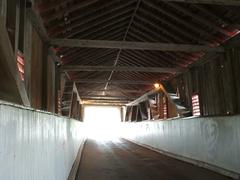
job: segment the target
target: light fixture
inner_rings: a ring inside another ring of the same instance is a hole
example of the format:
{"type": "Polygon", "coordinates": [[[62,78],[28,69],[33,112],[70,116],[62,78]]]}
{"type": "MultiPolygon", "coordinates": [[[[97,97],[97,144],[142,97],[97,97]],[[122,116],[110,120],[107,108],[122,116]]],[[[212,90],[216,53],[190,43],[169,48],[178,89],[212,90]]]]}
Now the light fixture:
{"type": "Polygon", "coordinates": [[[160,88],[160,84],[159,83],[155,83],[154,86],[156,89],[160,88]]]}

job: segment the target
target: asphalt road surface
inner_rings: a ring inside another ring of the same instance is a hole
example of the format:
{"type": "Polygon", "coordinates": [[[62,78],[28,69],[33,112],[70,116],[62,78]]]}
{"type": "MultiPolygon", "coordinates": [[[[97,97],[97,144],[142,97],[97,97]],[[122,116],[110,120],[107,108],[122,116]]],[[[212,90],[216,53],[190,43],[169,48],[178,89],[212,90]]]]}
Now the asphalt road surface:
{"type": "Polygon", "coordinates": [[[88,139],[83,150],[83,154],[79,168],[76,180],[227,180],[231,179],[208,170],[174,159],[147,149],[125,140],[121,139],[114,141],[99,141],[88,139]]]}

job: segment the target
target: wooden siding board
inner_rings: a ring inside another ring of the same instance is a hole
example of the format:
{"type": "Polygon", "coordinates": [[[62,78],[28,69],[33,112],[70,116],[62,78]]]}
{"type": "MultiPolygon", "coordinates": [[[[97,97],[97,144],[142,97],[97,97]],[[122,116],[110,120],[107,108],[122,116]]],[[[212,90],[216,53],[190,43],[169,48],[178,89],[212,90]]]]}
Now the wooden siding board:
{"type": "Polygon", "coordinates": [[[28,94],[28,97],[31,97],[31,88],[30,83],[31,63],[32,55],[31,57],[32,49],[31,43],[32,41],[32,27],[30,19],[27,16],[25,19],[25,25],[24,30],[25,28],[24,35],[24,68],[24,76],[25,74],[24,81],[26,90],[28,94]]]}
{"type": "Polygon", "coordinates": [[[206,93],[204,93],[204,81],[202,76],[203,72],[203,68],[199,68],[198,71],[199,69],[199,78],[200,76],[199,81],[199,96],[200,110],[201,114],[205,114],[204,113],[206,110],[206,106],[204,101],[202,100],[205,99],[206,93]]]}
{"type": "Polygon", "coordinates": [[[232,55],[233,57],[231,58],[233,66],[233,78],[235,81],[235,96],[236,102],[237,100],[235,107],[236,105],[236,111],[239,112],[240,112],[240,103],[239,105],[240,99],[240,83],[239,79],[240,75],[240,50],[238,47],[237,49],[233,49],[233,53],[232,55]]]}
{"type": "Polygon", "coordinates": [[[48,59],[47,64],[48,62],[47,69],[47,110],[54,113],[55,109],[55,66],[54,62],[51,57],[48,57],[48,59]]]}
{"type": "Polygon", "coordinates": [[[6,25],[6,20],[7,6],[7,0],[1,0],[0,3],[0,13],[1,19],[4,25],[5,23],[6,25]]]}
{"type": "Polygon", "coordinates": [[[0,89],[0,98],[1,98],[8,101],[17,103],[22,104],[26,106],[30,106],[29,101],[24,85],[19,76],[17,68],[16,61],[14,54],[8,34],[7,30],[5,25],[1,19],[2,18],[0,15],[0,65],[1,73],[0,80],[1,84],[0,89]]]}
{"type": "Polygon", "coordinates": [[[42,103],[42,59],[43,45],[41,40],[38,34],[35,29],[33,29],[32,36],[32,42],[31,67],[31,76],[30,74],[31,80],[31,103],[32,107],[36,108],[37,109],[41,109],[42,103]]]}
{"type": "Polygon", "coordinates": [[[204,64],[197,67],[193,67],[187,72],[179,76],[172,80],[172,85],[179,88],[180,97],[185,103],[185,105],[191,107],[191,97],[193,93],[198,93],[200,98],[200,102],[201,114],[205,116],[212,115],[217,115],[236,114],[240,113],[240,83],[239,79],[240,75],[240,49],[229,49],[225,55],[220,55],[214,59],[210,59],[204,64]]]}

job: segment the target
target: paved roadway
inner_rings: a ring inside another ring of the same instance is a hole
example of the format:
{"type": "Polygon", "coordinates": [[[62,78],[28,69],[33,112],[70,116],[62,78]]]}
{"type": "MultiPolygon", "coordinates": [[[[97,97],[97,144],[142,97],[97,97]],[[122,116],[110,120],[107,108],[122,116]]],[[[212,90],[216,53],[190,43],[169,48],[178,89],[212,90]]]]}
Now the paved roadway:
{"type": "Polygon", "coordinates": [[[228,180],[231,179],[226,177],[202,168],[171,158],[147,149],[122,139],[115,141],[98,141],[89,139],[86,143],[83,151],[83,155],[81,161],[78,171],[77,180],[228,180]]]}

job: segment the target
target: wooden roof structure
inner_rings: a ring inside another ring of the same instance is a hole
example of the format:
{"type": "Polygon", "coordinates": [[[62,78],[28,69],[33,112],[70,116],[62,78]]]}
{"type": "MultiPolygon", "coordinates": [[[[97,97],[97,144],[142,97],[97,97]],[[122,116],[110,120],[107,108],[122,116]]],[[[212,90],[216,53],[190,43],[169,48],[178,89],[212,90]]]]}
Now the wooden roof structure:
{"type": "Polygon", "coordinates": [[[125,103],[135,98],[140,96],[153,88],[152,83],[167,80],[183,72],[196,61],[208,54],[220,54],[224,52],[223,43],[240,32],[240,1],[236,0],[120,0],[38,0],[34,5],[39,15],[46,30],[50,45],[52,45],[57,55],[60,59],[60,69],[68,74],[69,80],[68,84],[75,82],[77,86],[79,94],[84,100],[94,100],[104,102],[121,102],[125,103]]]}

